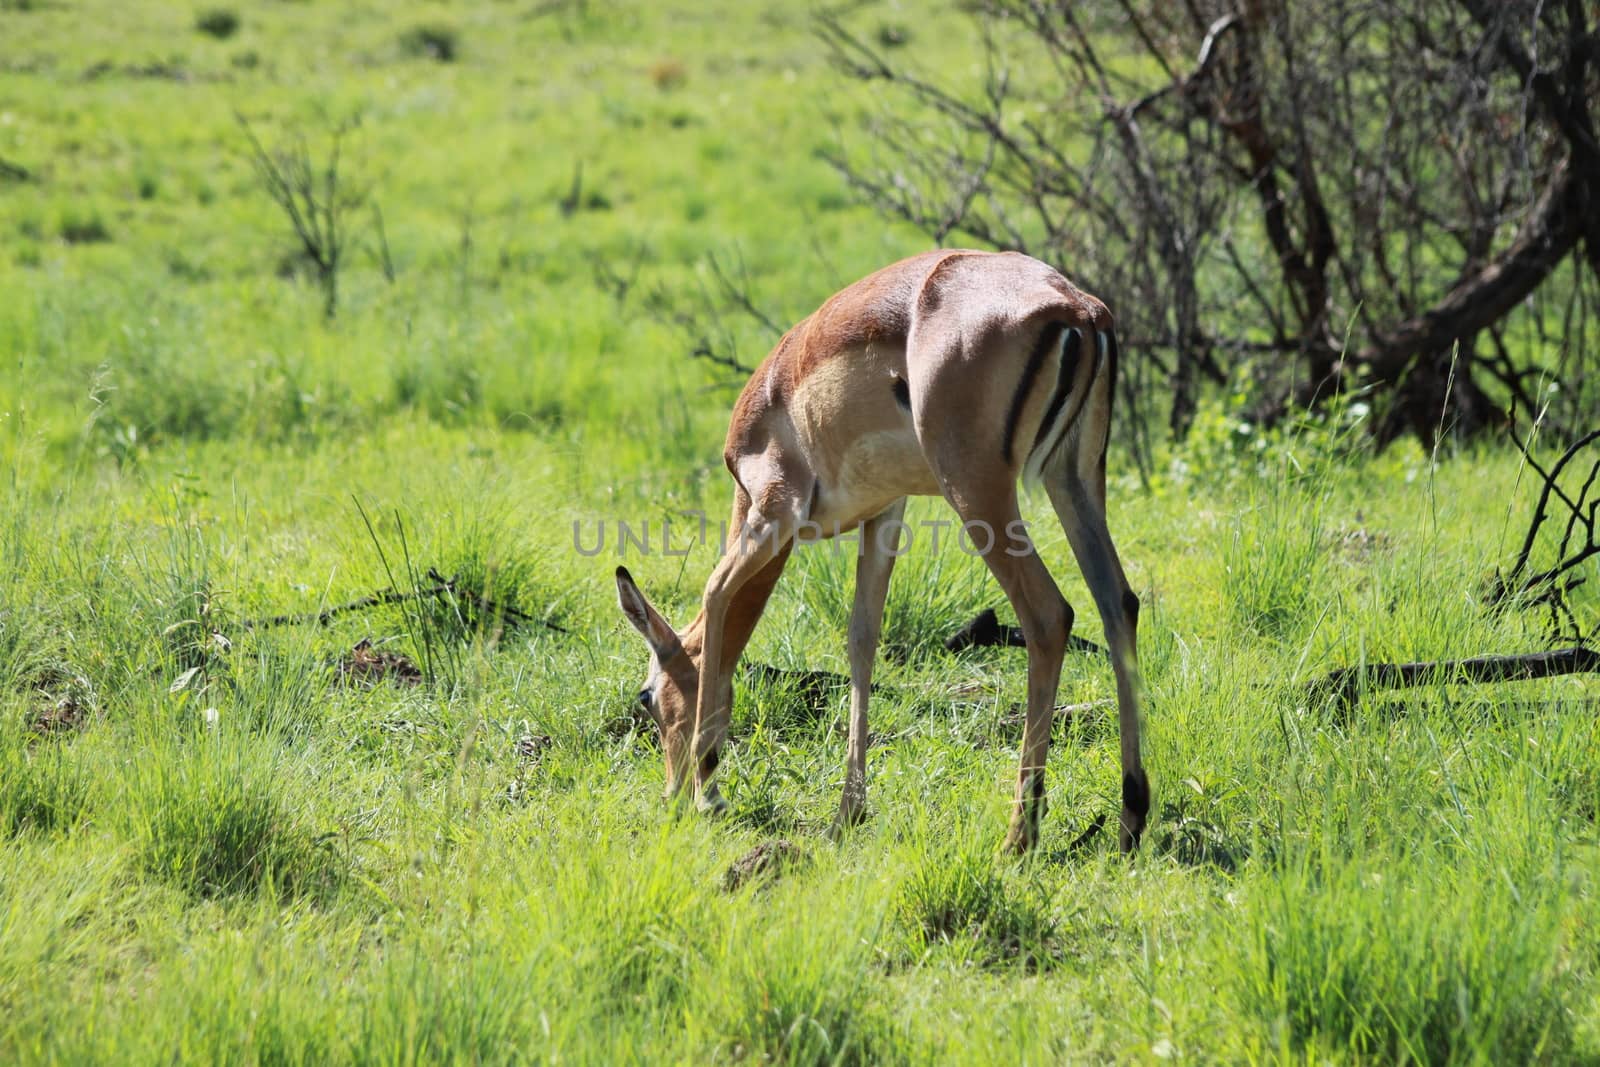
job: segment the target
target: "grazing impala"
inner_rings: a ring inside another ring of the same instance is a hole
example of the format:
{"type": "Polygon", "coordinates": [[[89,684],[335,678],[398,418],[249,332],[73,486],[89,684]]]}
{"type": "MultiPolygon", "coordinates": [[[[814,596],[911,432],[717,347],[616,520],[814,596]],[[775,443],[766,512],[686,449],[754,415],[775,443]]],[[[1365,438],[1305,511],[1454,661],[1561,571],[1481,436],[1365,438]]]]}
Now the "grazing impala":
{"type": "Polygon", "coordinates": [[[905,259],[846,287],[788,332],[752,377],[736,403],[723,455],[735,483],[730,542],[706,584],[701,614],[679,633],[653,608],[623,567],[616,574],[621,609],[650,645],[652,670],[640,698],[660,727],[670,796],[692,775],[697,806],[722,806],[713,778],[731,712],[733,671],[796,542],[860,527],[857,583],[849,630],[851,716],[840,824],[851,824],[864,815],[868,696],[885,599],[907,495],[943,495],[967,527],[989,532],[985,561],[1016,611],[1028,648],[1028,703],[1008,850],[1033,847],[1045,805],[1045,771],[1053,708],[1073,612],[1030,544],[998,536],[1019,529],[1018,477],[1044,485],[1102,617],[1116,677],[1121,734],[1123,850],[1135,848],[1146,821],[1150,791],[1140,758],[1136,621],[1138,607],[1108,532],[1105,507],[1105,465],[1118,353],[1107,308],[1040,261],[1015,253],[936,251],[905,259]]]}

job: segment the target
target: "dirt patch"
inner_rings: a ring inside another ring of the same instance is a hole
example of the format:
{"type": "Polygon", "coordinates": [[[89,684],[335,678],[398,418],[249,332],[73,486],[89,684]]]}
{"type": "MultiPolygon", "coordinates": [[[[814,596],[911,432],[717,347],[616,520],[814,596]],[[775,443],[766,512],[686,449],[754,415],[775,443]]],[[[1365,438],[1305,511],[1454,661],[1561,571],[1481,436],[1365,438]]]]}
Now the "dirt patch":
{"type": "Polygon", "coordinates": [[[89,716],[89,709],[85,702],[68,693],[37,707],[30,717],[30,727],[36,734],[49,735],[74,731],[86,724],[89,716]]]}
{"type": "Polygon", "coordinates": [[[372,688],[387,679],[403,686],[416,686],[423,682],[423,674],[413,661],[403,655],[374,648],[370,639],[363,639],[341,658],[338,665],[338,673],[341,683],[372,688]]]}
{"type": "Polygon", "coordinates": [[[730,866],[722,877],[722,889],[730,893],[751,882],[774,880],[789,871],[809,866],[810,858],[807,853],[789,840],[780,838],[761,843],[730,866]]]}
{"type": "Polygon", "coordinates": [[[1338,555],[1351,562],[1362,563],[1370,561],[1374,555],[1387,553],[1391,546],[1390,536],[1386,532],[1369,530],[1364,524],[1364,515],[1358,511],[1355,516],[1355,526],[1336,535],[1335,550],[1338,555]]]}
{"type": "Polygon", "coordinates": [[[546,751],[553,745],[553,740],[549,735],[526,733],[518,738],[515,749],[519,764],[528,768],[536,767],[542,760],[546,751]]]}
{"type": "Polygon", "coordinates": [[[553,747],[553,738],[546,734],[526,732],[519,736],[514,745],[514,752],[516,759],[514,772],[505,789],[504,798],[515,805],[524,801],[528,798],[530,779],[536,775],[546,755],[553,747]]]}
{"type": "Polygon", "coordinates": [[[86,725],[93,711],[93,702],[89,685],[86,679],[58,668],[52,668],[43,672],[29,684],[32,699],[28,715],[29,726],[34,733],[41,735],[52,735],[78,730],[86,725]]]}

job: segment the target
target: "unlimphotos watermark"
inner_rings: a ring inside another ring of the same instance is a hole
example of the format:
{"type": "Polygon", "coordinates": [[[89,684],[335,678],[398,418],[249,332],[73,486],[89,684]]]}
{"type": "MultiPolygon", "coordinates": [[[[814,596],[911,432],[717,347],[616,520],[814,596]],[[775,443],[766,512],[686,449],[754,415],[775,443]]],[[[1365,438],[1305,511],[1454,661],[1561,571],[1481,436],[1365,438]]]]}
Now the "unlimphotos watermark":
{"type": "MultiPolygon", "coordinates": [[[[576,519],[572,525],[572,547],[581,557],[594,558],[610,550],[617,558],[658,556],[685,557],[714,538],[719,553],[726,554],[730,547],[730,533],[726,520],[713,525],[704,511],[692,510],[681,512],[682,520],[639,521],[598,519],[587,525],[576,519]]],[[[879,524],[870,537],[870,547],[897,558],[923,546],[934,553],[953,538],[962,553],[980,558],[997,551],[1020,558],[1034,551],[1026,521],[1018,518],[999,529],[984,520],[961,522],[950,519],[892,520],[879,524]]],[[[838,555],[849,545],[856,556],[867,552],[869,542],[861,524],[844,527],[801,520],[793,534],[800,545],[826,545],[838,555]]],[[[780,536],[775,525],[753,528],[747,525],[731,534],[742,554],[780,536]]]]}

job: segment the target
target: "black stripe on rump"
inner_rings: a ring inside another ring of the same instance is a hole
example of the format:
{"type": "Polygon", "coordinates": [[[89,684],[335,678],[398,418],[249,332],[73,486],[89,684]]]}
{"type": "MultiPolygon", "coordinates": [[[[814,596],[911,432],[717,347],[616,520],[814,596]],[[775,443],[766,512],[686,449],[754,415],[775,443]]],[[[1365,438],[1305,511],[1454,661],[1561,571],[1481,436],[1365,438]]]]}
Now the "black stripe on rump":
{"type": "Polygon", "coordinates": [[[1103,478],[1111,433],[1110,426],[1112,413],[1115,403],[1118,372],[1118,347],[1114,329],[1108,329],[1103,334],[1106,347],[1106,359],[1108,376],[1107,421],[1106,439],[1102,446],[1100,458],[1100,467],[1103,478]]]}
{"type": "Polygon", "coordinates": [[[1016,427],[1028,395],[1048,353],[1055,345],[1064,326],[1058,322],[1048,322],[1044,327],[1028,359],[1007,413],[1004,435],[1003,460],[1009,465],[1013,459],[1016,427]]]}
{"type": "Polygon", "coordinates": [[[1063,346],[1059,376],[1050,404],[1039,426],[1033,448],[1038,449],[1046,440],[1068,397],[1079,366],[1081,341],[1081,334],[1078,329],[1068,330],[1063,346]]]}

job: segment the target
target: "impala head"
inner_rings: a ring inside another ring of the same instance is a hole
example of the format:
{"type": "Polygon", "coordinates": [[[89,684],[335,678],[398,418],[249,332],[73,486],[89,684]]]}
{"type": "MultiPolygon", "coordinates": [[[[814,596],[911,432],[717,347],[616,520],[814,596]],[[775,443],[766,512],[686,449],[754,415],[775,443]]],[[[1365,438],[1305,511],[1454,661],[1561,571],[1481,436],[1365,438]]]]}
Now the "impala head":
{"type": "Polygon", "coordinates": [[[649,672],[636,698],[658,726],[666,766],[667,796],[675,794],[686,779],[694,729],[699,678],[697,666],[684,647],[679,635],[647,599],[625,568],[619,566],[616,575],[619,603],[625,616],[646,641],[650,651],[649,672]]]}

